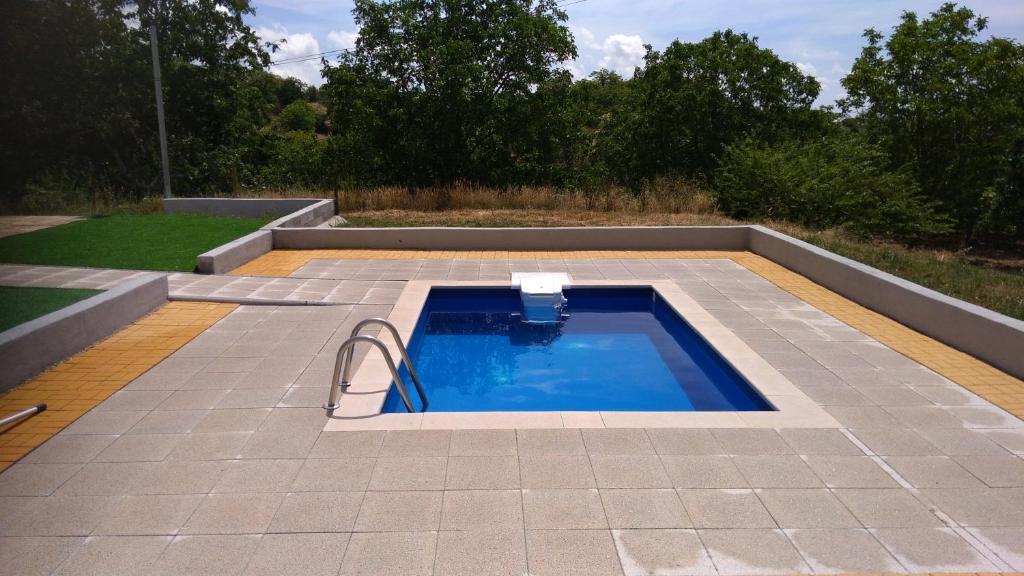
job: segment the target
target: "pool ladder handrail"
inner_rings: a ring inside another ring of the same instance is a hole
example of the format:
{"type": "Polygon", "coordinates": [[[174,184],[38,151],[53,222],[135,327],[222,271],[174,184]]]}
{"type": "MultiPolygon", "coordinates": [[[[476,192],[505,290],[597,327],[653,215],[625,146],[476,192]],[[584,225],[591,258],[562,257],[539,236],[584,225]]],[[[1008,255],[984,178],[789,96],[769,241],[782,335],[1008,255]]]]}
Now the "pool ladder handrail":
{"type": "Polygon", "coordinates": [[[407,411],[411,413],[415,411],[391,354],[384,343],[377,337],[358,334],[364,327],[372,325],[381,325],[390,332],[398,348],[403,361],[412,379],[425,411],[428,405],[428,399],[413,366],[407,350],[395,326],[384,318],[370,318],[361,321],[354,327],[349,337],[339,348],[332,377],[329,399],[323,406],[329,413],[340,406],[338,395],[347,391],[350,384],[351,368],[354,358],[354,347],[360,342],[366,342],[380,350],[392,376],[407,411]]]}

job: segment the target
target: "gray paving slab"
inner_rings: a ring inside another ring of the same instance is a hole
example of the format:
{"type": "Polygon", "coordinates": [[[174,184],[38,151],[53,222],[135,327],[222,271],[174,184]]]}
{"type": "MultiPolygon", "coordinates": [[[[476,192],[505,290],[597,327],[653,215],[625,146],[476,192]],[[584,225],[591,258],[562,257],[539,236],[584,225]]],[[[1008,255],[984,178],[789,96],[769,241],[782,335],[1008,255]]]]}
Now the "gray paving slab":
{"type": "Polygon", "coordinates": [[[617,529],[646,529],[691,528],[692,524],[676,492],[670,489],[603,489],[600,493],[604,508],[610,527],[617,529]]]}
{"type": "Polygon", "coordinates": [[[760,528],[774,528],[778,525],[765,508],[758,496],[750,489],[733,489],[691,490],[678,490],[679,496],[694,526],[699,529],[760,528]]]}
{"type": "MultiPolygon", "coordinates": [[[[172,276],[172,289],[202,294],[332,300],[348,304],[315,307],[242,306],[0,476],[0,559],[23,574],[86,571],[116,573],[195,574],[746,574],[1021,570],[1024,553],[1023,423],[728,261],[410,261],[312,261],[287,279],[172,276]],[[512,270],[566,270],[587,278],[671,278],[843,424],[837,429],[476,430],[323,432],[322,401],[337,347],[359,318],[388,314],[404,281],[416,278],[502,278],[512,270]]],[[[115,282],[103,271],[6,270],[0,265],[0,280],[20,274],[23,282],[115,282]]]]}
{"type": "Polygon", "coordinates": [[[303,492],[299,493],[290,493],[284,496],[269,525],[268,531],[276,533],[347,533],[353,530],[363,496],[363,492],[303,492]]]}
{"type": "Polygon", "coordinates": [[[268,493],[256,494],[208,494],[181,529],[181,534],[253,534],[266,532],[284,498],[284,494],[268,493]]]}
{"type": "Polygon", "coordinates": [[[0,538],[0,564],[7,573],[13,575],[36,576],[48,576],[63,562],[81,546],[86,538],[80,537],[45,538],[41,537],[18,537],[16,538],[0,538]]]}
{"type": "Polygon", "coordinates": [[[356,523],[355,530],[359,532],[392,532],[437,530],[439,526],[444,492],[366,492],[356,523]]]}
{"type": "Polygon", "coordinates": [[[90,575],[100,573],[113,573],[131,576],[143,576],[150,573],[154,563],[171,541],[172,536],[146,536],[106,537],[100,536],[88,538],[58,569],[54,574],[63,576],[90,575]]]}
{"type": "Polygon", "coordinates": [[[587,574],[593,576],[622,576],[623,572],[610,531],[602,530],[527,530],[526,535],[529,574],[539,576],[548,576],[578,574],[587,574]]]}
{"type": "Polygon", "coordinates": [[[853,515],[867,528],[901,528],[942,526],[943,522],[933,512],[929,507],[909,491],[901,489],[850,489],[833,491],[834,493],[853,515]]]}
{"type": "Polygon", "coordinates": [[[598,488],[668,488],[673,486],[658,456],[642,454],[638,455],[614,455],[592,454],[590,458],[598,488]]]}
{"type": "Polygon", "coordinates": [[[175,537],[154,564],[150,574],[164,576],[176,576],[184,574],[233,576],[241,573],[248,563],[258,547],[261,540],[259,535],[184,535],[175,537]]]}
{"type": "Polygon", "coordinates": [[[346,533],[312,533],[310,534],[267,534],[262,537],[256,550],[243,573],[246,576],[334,576],[338,573],[346,551],[350,535],[346,533]]]}
{"type": "Polygon", "coordinates": [[[609,528],[598,489],[528,489],[523,491],[523,508],[527,529],[592,529],[609,528]]]}
{"type": "Polygon", "coordinates": [[[441,530],[478,530],[499,528],[522,529],[524,521],[524,508],[527,515],[531,514],[531,508],[524,505],[524,495],[518,490],[454,490],[456,491],[445,491],[440,526],[441,530]]]}
{"type": "Polygon", "coordinates": [[[448,458],[445,482],[445,488],[449,490],[460,489],[520,489],[520,474],[518,457],[512,456],[452,456],[448,458]]]}
{"type": "Polygon", "coordinates": [[[370,458],[347,458],[343,459],[306,459],[291,484],[291,490],[298,491],[365,491],[368,487],[375,464],[375,460],[370,458]]]}
{"type": "Polygon", "coordinates": [[[624,573],[628,576],[655,574],[698,575],[708,575],[717,573],[711,559],[695,531],[689,530],[659,530],[614,530],[613,534],[624,573]]]}
{"type": "Polygon", "coordinates": [[[946,572],[982,572],[994,570],[995,566],[967,541],[950,528],[884,528],[872,531],[874,535],[909,572],[923,572],[937,569],[946,572]]]}
{"type": "Polygon", "coordinates": [[[527,574],[527,568],[525,534],[521,529],[497,529],[453,531],[443,531],[438,534],[434,573],[455,576],[495,576],[527,574]]]}
{"type": "Polygon", "coordinates": [[[523,488],[533,489],[556,488],[592,488],[597,486],[589,456],[583,455],[533,455],[523,454],[519,456],[521,484],[523,488]]]}
{"type": "Polygon", "coordinates": [[[804,560],[781,530],[759,529],[748,529],[744,530],[705,530],[699,531],[701,539],[708,550],[719,574],[782,574],[805,573],[810,571],[804,560]]]}
{"type": "Polygon", "coordinates": [[[869,531],[857,529],[797,529],[799,530],[785,530],[791,540],[813,571],[817,573],[898,573],[905,571],[896,560],[878,541],[869,531]]]}
{"type": "Polygon", "coordinates": [[[204,499],[204,495],[196,494],[177,495],[126,496],[119,501],[112,512],[101,521],[93,533],[99,535],[176,535],[204,499]]]}
{"type": "Polygon", "coordinates": [[[862,526],[839,500],[829,490],[817,489],[758,489],[756,494],[778,525],[785,529],[856,528],[862,526]]]}

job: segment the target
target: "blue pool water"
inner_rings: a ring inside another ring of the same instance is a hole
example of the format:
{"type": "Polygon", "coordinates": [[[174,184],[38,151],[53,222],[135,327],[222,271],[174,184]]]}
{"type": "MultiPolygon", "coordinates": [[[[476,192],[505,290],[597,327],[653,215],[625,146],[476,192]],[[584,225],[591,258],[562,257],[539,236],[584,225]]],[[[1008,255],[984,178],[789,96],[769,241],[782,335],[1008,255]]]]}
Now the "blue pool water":
{"type": "MultiPolygon", "coordinates": [[[[409,353],[428,397],[430,411],[451,412],[480,411],[729,411],[773,410],[769,404],[650,288],[578,288],[565,290],[567,318],[558,324],[527,324],[520,318],[521,304],[518,290],[481,288],[434,288],[430,293],[409,345],[409,353]]],[[[384,413],[407,411],[393,385],[385,402],[384,413]]],[[[417,411],[421,405],[404,367],[401,374],[417,411]]]]}

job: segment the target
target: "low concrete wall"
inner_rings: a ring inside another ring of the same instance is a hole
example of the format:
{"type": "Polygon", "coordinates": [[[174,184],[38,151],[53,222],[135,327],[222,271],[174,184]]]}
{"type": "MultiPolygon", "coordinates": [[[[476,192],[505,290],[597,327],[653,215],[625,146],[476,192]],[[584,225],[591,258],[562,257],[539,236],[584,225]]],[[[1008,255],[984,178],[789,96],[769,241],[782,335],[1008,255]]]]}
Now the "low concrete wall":
{"type": "Polygon", "coordinates": [[[183,213],[204,214],[214,216],[231,216],[255,218],[284,216],[308,207],[322,201],[318,199],[301,198],[297,199],[247,199],[225,198],[173,198],[163,200],[163,210],[168,213],[183,213]]]}
{"type": "Polygon", "coordinates": [[[264,226],[265,229],[284,227],[310,227],[317,226],[330,219],[335,215],[334,200],[320,200],[296,211],[288,214],[264,226]]]}
{"type": "Polygon", "coordinates": [[[0,333],[0,391],[8,389],[39,373],[54,364],[82,350],[155,309],[167,301],[168,291],[167,275],[160,273],[149,273],[131,279],[105,292],[0,333]]]}
{"type": "Polygon", "coordinates": [[[688,227],[512,228],[279,228],[273,229],[275,249],[349,248],[449,250],[741,250],[747,247],[747,226],[688,227]]]}
{"type": "Polygon", "coordinates": [[[262,227],[261,230],[220,246],[197,257],[197,272],[205,274],[223,274],[273,249],[270,229],[281,227],[299,227],[316,226],[334,217],[334,201],[317,199],[244,199],[222,198],[175,198],[164,200],[164,211],[170,213],[197,213],[218,216],[260,217],[284,215],[262,227]]]}
{"type": "Polygon", "coordinates": [[[751,226],[750,231],[750,250],[775,262],[862,305],[885,315],[909,327],[989,363],[1019,378],[1024,378],[1024,322],[945,295],[761,226],[751,226]]]}
{"type": "Polygon", "coordinates": [[[202,254],[197,257],[197,271],[202,274],[224,274],[255,258],[272,251],[272,230],[262,229],[256,232],[247,235],[202,254]]]}

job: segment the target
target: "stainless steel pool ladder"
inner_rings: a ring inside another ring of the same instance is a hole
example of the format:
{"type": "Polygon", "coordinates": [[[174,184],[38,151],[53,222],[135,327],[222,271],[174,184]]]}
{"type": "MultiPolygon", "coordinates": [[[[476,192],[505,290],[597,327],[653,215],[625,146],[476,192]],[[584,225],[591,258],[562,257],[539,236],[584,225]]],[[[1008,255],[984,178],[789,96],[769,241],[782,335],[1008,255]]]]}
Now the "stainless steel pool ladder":
{"type": "Polygon", "coordinates": [[[428,405],[427,397],[410,359],[406,348],[395,326],[383,318],[371,318],[360,321],[353,329],[349,337],[339,348],[332,377],[329,399],[323,407],[329,412],[339,408],[339,394],[346,392],[350,384],[355,345],[361,342],[368,343],[380,350],[388,367],[403,402],[408,412],[415,412],[394,360],[386,345],[377,337],[359,334],[363,328],[373,325],[381,325],[390,332],[397,345],[404,363],[412,379],[425,412],[428,405]]]}

